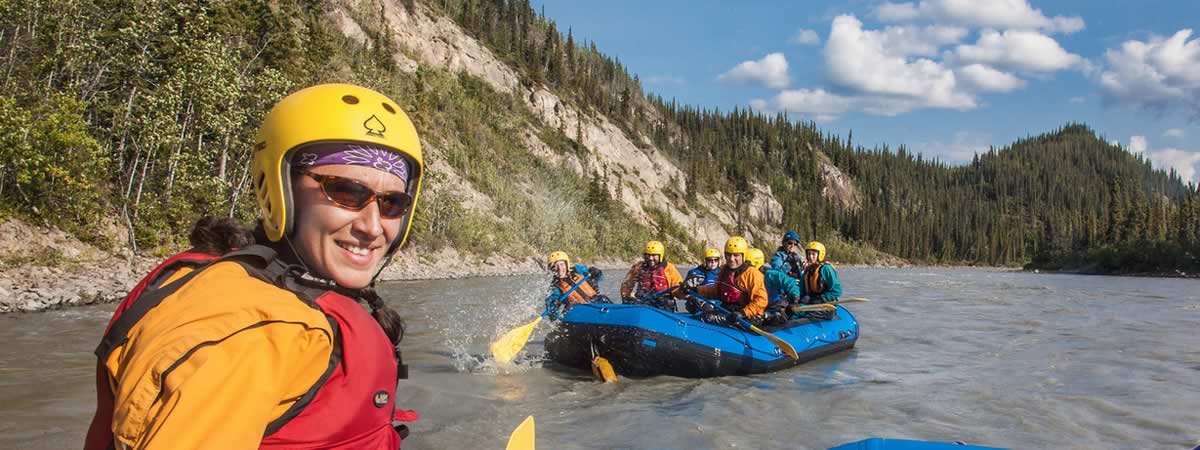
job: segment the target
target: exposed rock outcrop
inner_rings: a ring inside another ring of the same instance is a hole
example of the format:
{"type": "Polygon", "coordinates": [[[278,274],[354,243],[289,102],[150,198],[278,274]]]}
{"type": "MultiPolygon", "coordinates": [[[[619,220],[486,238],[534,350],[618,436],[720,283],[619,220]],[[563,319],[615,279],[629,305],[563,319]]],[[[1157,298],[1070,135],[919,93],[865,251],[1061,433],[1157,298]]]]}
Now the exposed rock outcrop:
{"type": "MultiPolygon", "coordinates": [[[[722,194],[701,200],[704,211],[689,211],[668,201],[687,191],[686,177],[680,168],[642,136],[630,136],[604,116],[587,114],[541,85],[526,86],[518,74],[497,57],[484,45],[468,35],[451,20],[436,14],[427,7],[418,3],[415,11],[408,11],[398,1],[382,0],[383,17],[396,43],[421,64],[456,72],[464,72],[480,78],[497,90],[523,100],[528,108],[548,127],[560,130],[587,150],[582,156],[559,154],[540,140],[535,130],[529,130],[523,137],[528,149],[536,155],[561,163],[585,177],[598,176],[609,180],[610,195],[622,203],[629,216],[649,225],[653,220],[644,207],[651,207],[664,211],[684,228],[694,232],[694,239],[713,245],[724,241],[732,229],[741,227],[749,237],[773,240],[783,225],[781,206],[767,185],[756,185],[750,194],[738,199],[722,194]],[[748,217],[734,217],[743,213],[748,217]]],[[[361,30],[344,10],[336,10],[332,13],[349,37],[358,39],[361,30]]],[[[442,166],[434,170],[454,171],[449,166],[442,166]]],[[[343,2],[339,6],[345,10],[353,6],[343,2]]],[[[656,116],[654,111],[646,110],[648,116],[656,116]]]]}

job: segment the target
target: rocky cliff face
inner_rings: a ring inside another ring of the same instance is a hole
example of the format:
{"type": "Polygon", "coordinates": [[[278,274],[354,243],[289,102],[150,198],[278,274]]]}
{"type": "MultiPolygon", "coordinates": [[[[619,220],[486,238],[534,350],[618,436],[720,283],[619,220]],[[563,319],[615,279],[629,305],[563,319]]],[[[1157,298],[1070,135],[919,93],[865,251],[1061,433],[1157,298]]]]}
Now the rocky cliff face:
{"type": "MultiPolygon", "coordinates": [[[[627,213],[642,223],[651,224],[653,219],[646,209],[653,208],[663,211],[690,232],[695,240],[710,246],[718,246],[728,238],[730,231],[740,224],[752,240],[774,242],[783,227],[781,206],[767,185],[754,185],[751,192],[736,201],[728,193],[700,199],[700,209],[673,204],[669,199],[682,197],[688,181],[682,170],[644,136],[630,136],[604,116],[586,113],[541,85],[525,86],[516,72],[500,60],[484,45],[468,35],[451,20],[418,3],[414,11],[408,11],[399,1],[378,0],[369,7],[381,11],[397,47],[404,50],[394,56],[400,67],[413,71],[419,66],[430,66],[457,73],[464,72],[482,79],[498,91],[508,93],[519,99],[548,127],[560,130],[587,150],[576,154],[557,153],[539,139],[537,131],[530,128],[523,137],[528,148],[536,155],[565,165],[583,176],[608,179],[609,195],[620,201],[627,213]]],[[[848,178],[830,164],[823,175],[829,195],[848,198],[846,207],[857,207],[859,197],[842,195],[854,189],[848,178]]],[[[350,2],[339,2],[330,14],[346,35],[362,42],[368,39],[349,11],[356,5],[350,2]]],[[[433,170],[445,172],[458,190],[472,191],[469,184],[447,164],[433,165],[433,170]]],[[[477,203],[486,204],[487,200],[468,195],[477,203]]],[[[655,114],[647,108],[645,114],[655,114]]]]}

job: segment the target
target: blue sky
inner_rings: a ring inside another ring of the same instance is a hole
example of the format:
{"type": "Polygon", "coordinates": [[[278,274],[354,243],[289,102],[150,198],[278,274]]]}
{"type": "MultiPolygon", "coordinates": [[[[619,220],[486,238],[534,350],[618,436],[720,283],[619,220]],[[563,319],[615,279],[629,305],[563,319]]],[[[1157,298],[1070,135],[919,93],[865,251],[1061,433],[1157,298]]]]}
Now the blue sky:
{"type": "Polygon", "coordinates": [[[953,163],[969,160],[974,152],[1048,131],[1070,121],[1085,122],[1110,140],[1149,157],[1157,167],[1173,167],[1185,177],[1200,183],[1200,19],[1200,0],[1101,1],[991,0],[836,1],[624,1],[589,2],[534,0],[562,30],[572,29],[577,40],[593,40],[601,51],[618,58],[651,91],[683,103],[724,110],[748,105],[764,111],[788,111],[795,120],[816,120],[822,129],[844,135],[851,130],[861,145],[900,145],[953,163]]]}

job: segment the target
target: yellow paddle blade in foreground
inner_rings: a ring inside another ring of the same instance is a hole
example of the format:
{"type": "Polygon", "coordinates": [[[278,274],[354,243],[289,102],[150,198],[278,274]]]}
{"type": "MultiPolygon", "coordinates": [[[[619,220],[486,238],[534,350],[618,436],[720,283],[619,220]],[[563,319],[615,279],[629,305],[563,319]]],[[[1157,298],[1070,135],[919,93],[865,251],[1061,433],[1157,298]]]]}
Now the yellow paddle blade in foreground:
{"type": "Polygon", "coordinates": [[[528,416],[511,434],[505,450],[535,450],[535,422],[533,416],[528,416]]]}
{"type": "Polygon", "coordinates": [[[512,361],[519,352],[523,349],[535,327],[539,324],[543,318],[539,317],[528,324],[515,328],[502,336],[496,341],[491,344],[490,349],[494,359],[503,363],[508,363],[512,361]]]}
{"type": "Polygon", "coordinates": [[[592,369],[594,377],[599,381],[607,383],[617,383],[617,376],[611,364],[607,359],[597,356],[592,361],[592,369]]]}
{"type": "Polygon", "coordinates": [[[794,360],[799,360],[799,356],[795,349],[787,342],[776,336],[761,329],[754,325],[750,325],[750,329],[754,332],[766,338],[776,345],[783,353],[794,360]]]}

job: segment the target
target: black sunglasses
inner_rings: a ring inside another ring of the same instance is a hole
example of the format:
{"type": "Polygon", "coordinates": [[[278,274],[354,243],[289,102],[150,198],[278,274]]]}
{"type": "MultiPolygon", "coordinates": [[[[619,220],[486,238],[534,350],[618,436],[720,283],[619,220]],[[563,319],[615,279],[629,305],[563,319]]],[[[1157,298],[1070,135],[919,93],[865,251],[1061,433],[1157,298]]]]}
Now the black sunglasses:
{"type": "Polygon", "coordinates": [[[366,207],[374,200],[378,203],[380,216],[384,218],[393,219],[402,217],[409,212],[413,203],[412,197],[406,193],[400,191],[376,192],[357,180],[331,175],[318,174],[306,171],[299,172],[317,181],[326,199],[340,207],[350,210],[358,211],[366,207]]]}

